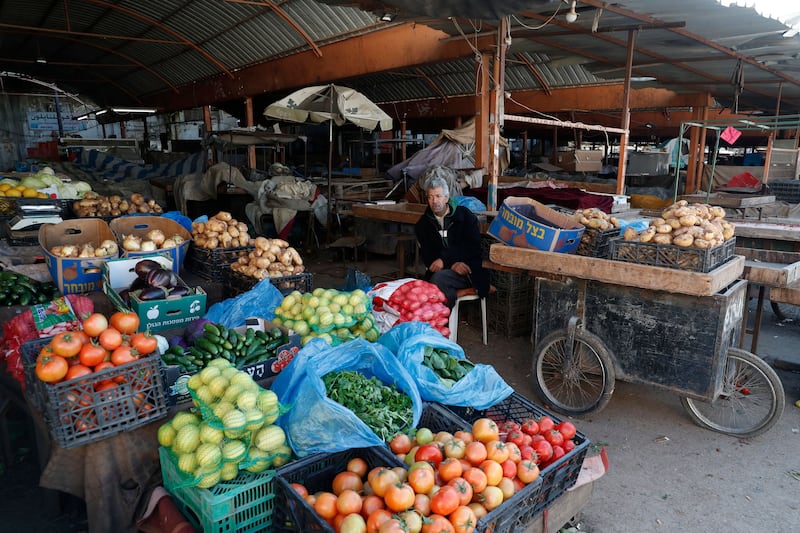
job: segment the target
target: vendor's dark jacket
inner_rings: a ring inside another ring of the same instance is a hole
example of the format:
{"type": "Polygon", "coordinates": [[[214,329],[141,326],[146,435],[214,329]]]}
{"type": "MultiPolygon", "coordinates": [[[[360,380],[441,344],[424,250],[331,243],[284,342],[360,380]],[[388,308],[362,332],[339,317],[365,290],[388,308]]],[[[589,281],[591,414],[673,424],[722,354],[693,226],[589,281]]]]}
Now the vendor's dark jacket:
{"type": "MultiPolygon", "coordinates": [[[[415,226],[415,231],[420,247],[420,254],[426,267],[439,258],[443,260],[444,268],[450,268],[455,262],[464,262],[472,269],[471,277],[473,285],[481,296],[487,296],[489,289],[489,272],[482,267],[481,246],[481,238],[477,217],[467,208],[463,206],[458,206],[452,197],[449,201],[449,210],[444,219],[444,229],[448,232],[445,240],[439,233],[439,224],[429,206],[415,226]]],[[[432,274],[426,270],[426,280],[432,274]]]]}

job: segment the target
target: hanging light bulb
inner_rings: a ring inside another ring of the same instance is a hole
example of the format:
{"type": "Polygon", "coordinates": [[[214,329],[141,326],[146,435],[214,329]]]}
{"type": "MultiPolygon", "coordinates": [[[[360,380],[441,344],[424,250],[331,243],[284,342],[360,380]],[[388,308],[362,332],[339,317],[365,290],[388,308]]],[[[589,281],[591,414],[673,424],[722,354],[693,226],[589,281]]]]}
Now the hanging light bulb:
{"type": "Polygon", "coordinates": [[[578,16],[576,9],[576,0],[572,0],[570,6],[569,11],[565,15],[565,20],[569,23],[573,23],[577,20],[578,16]]]}

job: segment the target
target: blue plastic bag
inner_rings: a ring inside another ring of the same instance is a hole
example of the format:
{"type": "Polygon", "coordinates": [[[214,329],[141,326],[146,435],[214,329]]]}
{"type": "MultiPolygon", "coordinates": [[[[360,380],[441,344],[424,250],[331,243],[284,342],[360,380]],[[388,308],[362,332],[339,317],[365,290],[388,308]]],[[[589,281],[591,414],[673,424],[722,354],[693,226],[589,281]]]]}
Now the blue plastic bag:
{"type": "Polygon", "coordinates": [[[448,405],[470,407],[478,409],[486,409],[497,404],[513,393],[513,389],[499,375],[491,365],[476,364],[473,369],[451,387],[444,384],[433,370],[422,363],[426,346],[445,349],[452,356],[461,359],[465,358],[463,349],[457,344],[445,338],[437,331],[427,324],[419,322],[406,322],[394,327],[379,338],[378,342],[394,352],[399,361],[416,382],[421,398],[425,401],[437,402],[448,405]]]}
{"type": "Polygon", "coordinates": [[[271,284],[270,278],[265,278],[257,283],[252,289],[232,298],[226,299],[211,306],[204,317],[215,323],[222,324],[228,328],[243,326],[247,317],[259,317],[271,321],[274,317],[274,311],[280,304],[283,299],[282,293],[271,284]]]}
{"type": "Polygon", "coordinates": [[[486,205],[478,199],[474,197],[468,196],[456,196],[455,199],[457,205],[462,205],[466,207],[474,213],[484,212],[488,210],[486,205]]]}
{"type": "Polygon", "coordinates": [[[168,218],[176,221],[177,222],[188,231],[191,232],[192,230],[192,220],[188,217],[184,215],[179,211],[170,211],[162,214],[161,216],[164,218],[168,218]]]}
{"type": "Polygon", "coordinates": [[[400,364],[396,357],[383,346],[359,339],[334,347],[326,347],[325,341],[313,340],[297,353],[292,361],[276,378],[270,390],[276,393],[281,404],[291,404],[292,408],[282,415],[279,423],[286,433],[288,442],[295,453],[300,457],[319,452],[331,453],[352,448],[386,445],[375,433],[350,410],[328,398],[322,378],[328,373],[343,370],[353,370],[361,372],[368,378],[375,377],[387,385],[393,384],[411,398],[413,407],[412,428],[418,424],[422,410],[422,401],[413,379],[400,364]]]}

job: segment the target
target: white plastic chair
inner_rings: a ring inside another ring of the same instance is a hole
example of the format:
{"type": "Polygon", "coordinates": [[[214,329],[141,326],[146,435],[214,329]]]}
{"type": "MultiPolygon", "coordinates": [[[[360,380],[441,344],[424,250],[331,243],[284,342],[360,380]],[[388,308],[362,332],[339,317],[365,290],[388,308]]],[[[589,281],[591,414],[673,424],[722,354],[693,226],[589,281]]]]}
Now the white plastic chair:
{"type": "Polygon", "coordinates": [[[459,308],[461,302],[479,300],[481,305],[483,344],[487,346],[488,342],[486,299],[479,296],[474,288],[461,289],[457,293],[457,299],[451,311],[449,319],[450,341],[457,342],[459,308]]]}

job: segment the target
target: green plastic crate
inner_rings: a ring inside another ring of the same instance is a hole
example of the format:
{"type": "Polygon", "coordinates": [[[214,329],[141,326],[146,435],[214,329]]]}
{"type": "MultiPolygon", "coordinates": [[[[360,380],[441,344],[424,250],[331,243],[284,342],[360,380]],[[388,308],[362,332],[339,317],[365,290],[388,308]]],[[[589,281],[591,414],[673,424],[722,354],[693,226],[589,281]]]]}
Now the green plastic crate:
{"type": "Polygon", "coordinates": [[[169,492],[180,511],[197,529],[207,533],[237,533],[270,531],[273,523],[273,511],[275,502],[274,487],[275,471],[271,469],[256,475],[242,470],[234,480],[221,482],[209,489],[201,489],[194,487],[177,488],[181,478],[173,459],[164,447],[160,447],[159,451],[164,488],[169,492]]]}

